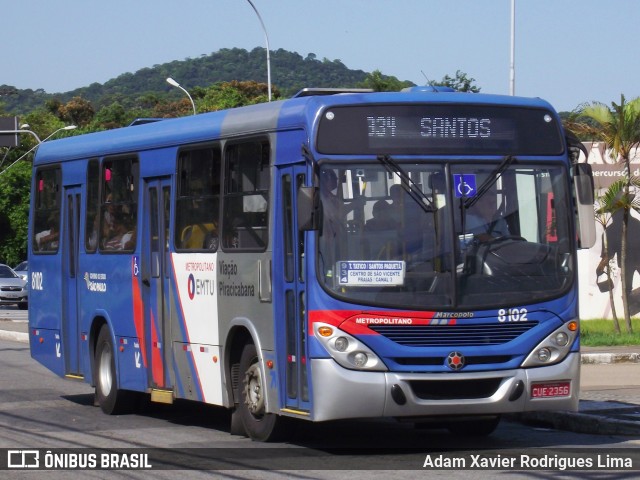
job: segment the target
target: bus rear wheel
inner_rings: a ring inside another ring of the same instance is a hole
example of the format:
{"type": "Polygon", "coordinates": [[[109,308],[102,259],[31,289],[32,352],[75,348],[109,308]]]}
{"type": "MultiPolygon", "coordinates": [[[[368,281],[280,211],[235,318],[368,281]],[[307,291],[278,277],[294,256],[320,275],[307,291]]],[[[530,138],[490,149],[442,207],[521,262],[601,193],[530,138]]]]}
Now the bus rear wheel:
{"type": "Polygon", "coordinates": [[[240,371],[241,377],[237,387],[239,400],[238,413],[245,432],[253,441],[275,441],[281,438],[284,432],[283,419],[277,415],[266,412],[266,389],[260,367],[258,354],[254,344],[246,344],[243,350],[240,361],[240,371]]]}
{"type": "Polygon", "coordinates": [[[115,352],[109,329],[106,326],[101,328],[95,348],[94,374],[96,402],[104,413],[111,415],[125,413],[129,410],[131,405],[129,392],[117,389],[117,378],[115,364],[115,352]]]}

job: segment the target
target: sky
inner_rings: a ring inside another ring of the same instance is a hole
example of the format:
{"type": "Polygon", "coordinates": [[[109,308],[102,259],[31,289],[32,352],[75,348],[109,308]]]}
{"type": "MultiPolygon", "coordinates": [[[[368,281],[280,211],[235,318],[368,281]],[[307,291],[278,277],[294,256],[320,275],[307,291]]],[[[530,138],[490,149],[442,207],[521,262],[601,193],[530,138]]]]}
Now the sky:
{"type": "MultiPolygon", "coordinates": [[[[42,89],[49,93],[65,92],[97,82],[102,83],[125,73],[177,60],[199,57],[226,48],[266,47],[265,33],[248,0],[30,0],[26,2],[0,0],[0,35],[4,44],[0,51],[0,83],[22,89],[42,89]]],[[[282,49],[303,55],[314,53],[318,59],[341,60],[348,68],[380,72],[421,85],[460,71],[473,78],[483,93],[510,94],[511,53],[511,0],[252,0],[264,23],[271,51],[282,49]]],[[[640,96],[640,71],[639,50],[640,0],[515,0],[515,95],[547,99],[558,111],[569,111],[586,102],[619,103],[621,93],[628,99],[640,96]]],[[[272,76],[272,84],[278,85],[278,76],[272,76]]]]}

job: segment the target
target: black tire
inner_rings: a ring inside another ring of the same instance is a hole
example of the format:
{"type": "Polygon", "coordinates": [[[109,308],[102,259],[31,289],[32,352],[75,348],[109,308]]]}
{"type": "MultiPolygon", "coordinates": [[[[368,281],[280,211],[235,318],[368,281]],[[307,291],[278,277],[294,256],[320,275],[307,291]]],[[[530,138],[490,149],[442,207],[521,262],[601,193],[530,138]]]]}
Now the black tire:
{"type": "Polygon", "coordinates": [[[19,303],[18,306],[19,309],[22,310],[27,310],[28,308],[28,304],[26,303],[19,303]]]}
{"type": "Polygon", "coordinates": [[[484,437],[492,434],[500,423],[500,416],[491,416],[489,417],[483,417],[456,422],[451,423],[448,427],[449,431],[453,434],[470,436],[475,437],[484,437]]]}
{"type": "Polygon", "coordinates": [[[246,344],[243,350],[240,361],[240,378],[237,386],[239,403],[237,411],[244,429],[248,437],[255,441],[261,441],[266,442],[280,440],[284,434],[283,418],[277,415],[266,412],[266,390],[263,377],[260,368],[259,358],[254,344],[246,344]]]}
{"type": "Polygon", "coordinates": [[[117,379],[115,363],[115,350],[108,327],[105,326],[101,328],[96,345],[95,352],[94,366],[95,398],[96,402],[104,413],[111,415],[115,415],[130,412],[133,408],[133,403],[129,392],[117,389],[117,379]]]}

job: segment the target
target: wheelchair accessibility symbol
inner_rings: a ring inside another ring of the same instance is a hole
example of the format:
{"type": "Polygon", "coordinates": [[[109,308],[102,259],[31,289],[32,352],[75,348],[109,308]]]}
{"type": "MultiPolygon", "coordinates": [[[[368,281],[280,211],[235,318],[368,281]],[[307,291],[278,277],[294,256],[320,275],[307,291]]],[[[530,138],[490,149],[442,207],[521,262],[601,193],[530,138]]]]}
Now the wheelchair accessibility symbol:
{"type": "Polygon", "coordinates": [[[132,273],[134,277],[138,277],[139,273],[139,257],[137,256],[133,256],[132,259],[132,273]]]}
{"type": "Polygon", "coordinates": [[[475,196],[477,192],[476,187],[476,174],[454,174],[454,184],[455,196],[458,198],[467,197],[471,197],[475,196]]]}

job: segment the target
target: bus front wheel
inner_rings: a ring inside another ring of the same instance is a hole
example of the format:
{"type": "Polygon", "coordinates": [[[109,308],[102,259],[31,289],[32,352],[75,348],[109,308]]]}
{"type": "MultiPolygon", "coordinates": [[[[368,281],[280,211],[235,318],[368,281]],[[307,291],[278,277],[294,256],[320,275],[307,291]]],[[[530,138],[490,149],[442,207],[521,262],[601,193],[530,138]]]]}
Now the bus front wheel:
{"type": "Polygon", "coordinates": [[[255,345],[250,343],[244,346],[240,361],[240,369],[241,377],[238,383],[238,396],[239,400],[238,411],[242,425],[246,433],[252,440],[261,441],[274,441],[282,437],[284,419],[274,414],[266,412],[266,389],[260,368],[259,359],[255,345]]]}
{"type": "Polygon", "coordinates": [[[127,392],[117,389],[117,378],[115,364],[114,348],[109,329],[105,326],[100,331],[96,345],[95,352],[95,369],[94,380],[96,385],[95,390],[96,402],[104,413],[111,415],[123,413],[127,410],[130,402],[127,392]]]}

